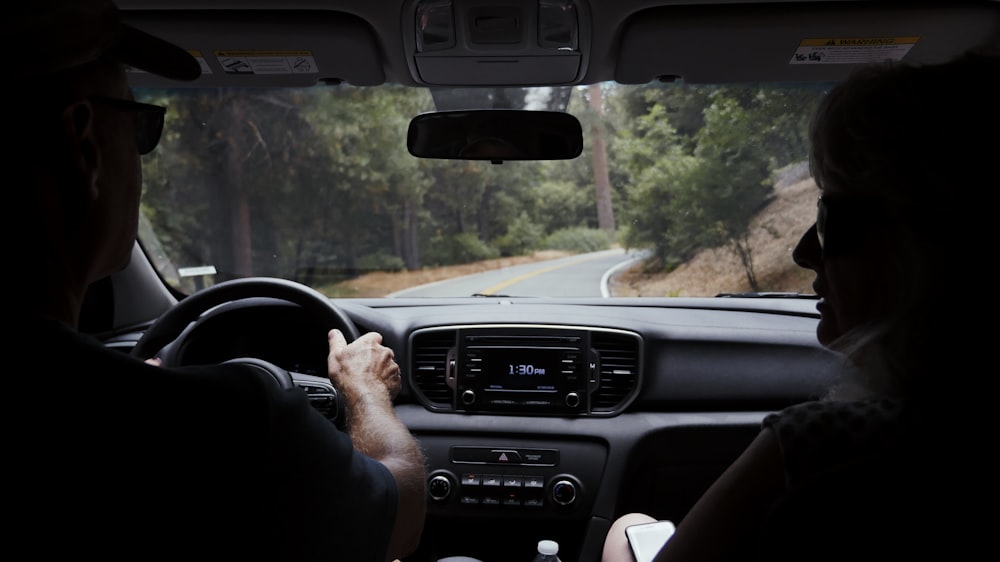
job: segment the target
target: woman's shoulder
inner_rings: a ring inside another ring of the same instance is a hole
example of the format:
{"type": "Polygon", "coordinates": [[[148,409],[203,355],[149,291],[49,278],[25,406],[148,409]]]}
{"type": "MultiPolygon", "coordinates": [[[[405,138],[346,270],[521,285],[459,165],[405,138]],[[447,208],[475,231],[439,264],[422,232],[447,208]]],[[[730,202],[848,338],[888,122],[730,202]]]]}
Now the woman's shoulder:
{"type": "Polygon", "coordinates": [[[895,423],[903,419],[910,408],[907,400],[890,398],[871,398],[873,399],[847,401],[819,400],[801,403],[787,407],[780,411],[766,416],[764,422],[765,426],[777,426],[800,425],[818,422],[856,429],[876,423],[895,423]]]}
{"type": "Polygon", "coordinates": [[[905,445],[914,431],[910,405],[904,400],[882,398],[856,401],[814,401],[791,406],[766,417],[762,427],[773,429],[784,457],[789,483],[813,473],[846,461],[888,452],[905,445]]]}

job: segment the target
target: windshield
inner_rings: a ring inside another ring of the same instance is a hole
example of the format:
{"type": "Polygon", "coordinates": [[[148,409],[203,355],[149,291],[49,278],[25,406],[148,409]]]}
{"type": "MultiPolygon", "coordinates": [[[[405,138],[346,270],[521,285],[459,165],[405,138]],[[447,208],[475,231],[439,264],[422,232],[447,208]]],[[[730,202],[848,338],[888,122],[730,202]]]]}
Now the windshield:
{"type": "Polygon", "coordinates": [[[817,191],[808,174],[807,124],[826,85],[734,85],[698,86],[660,83],[636,86],[607,83],[579,87],[435,90],[395,86],[364,87],[336,86],[274,90],[136,90],[138,100],[167,106],[166,129],[158,149],[143,158],[144,185],[140,242],[166,281],[185,294],[237,277],[274,276],[302,282],[331,297],[463,297],[473,295],[544,297],[678,297],[771,292],[811,293],[812,274],[793,265],[790,251],[815,218],[817,191]],[[500,163],[418,159],[407,152],[406,133],[410,118],[427,111],[473,107],[565,110],[579,117],[584,131],[584,152],[573,160],[500,163]]]}

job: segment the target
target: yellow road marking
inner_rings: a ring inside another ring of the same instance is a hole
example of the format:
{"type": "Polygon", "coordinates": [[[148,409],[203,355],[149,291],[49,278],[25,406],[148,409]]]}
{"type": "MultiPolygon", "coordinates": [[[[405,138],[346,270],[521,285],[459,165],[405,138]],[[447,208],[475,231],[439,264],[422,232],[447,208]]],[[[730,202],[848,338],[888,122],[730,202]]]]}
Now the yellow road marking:
{"type": "Polygon", "coordinates": [[[515,277],[506,281],[483,290],[479,292],[480,294],[491,295],[504,288],[538,275],[594,259],[605,257],[602,255],[594,255],[559,264],[538,270],[515,277]]]}

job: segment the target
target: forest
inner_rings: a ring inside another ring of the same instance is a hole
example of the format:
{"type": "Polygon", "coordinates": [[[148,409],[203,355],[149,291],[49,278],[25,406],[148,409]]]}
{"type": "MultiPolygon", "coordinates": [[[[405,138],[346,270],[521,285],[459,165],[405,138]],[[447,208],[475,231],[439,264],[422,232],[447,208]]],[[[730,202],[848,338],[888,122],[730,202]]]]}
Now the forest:
{"type": "Polygon", "coordinates": [[[648,270],[671,270],[703,248],[725,246],[739,257],[751,288],[757,286],[747,231],[750,220],[772,197],[775,170],[805,160],[809,119],[824,91],[823,84],[792,87],[662,84],[631,86],[610,83],[576,87],[434,90],[389,85],[376,87],[324,86],[294,90],[165,90],[136,92],[137,98],[168,107],[164,137],[158,150],[144,158],[143,213],[163,253],[175,267],[212,264],[218,272],[216,281],[253,275],[280,276],[315,286],[342,281],[365,272],[410,270],[522,254],[543,249],[583,252],[618,246],[649,249],[648,270]],[[406,129],[412,116],[444,107],[564,109],[580,118],[586,140],[582,155],[574,160],[501,163],[417,159],[406,152],[406,129]]]}

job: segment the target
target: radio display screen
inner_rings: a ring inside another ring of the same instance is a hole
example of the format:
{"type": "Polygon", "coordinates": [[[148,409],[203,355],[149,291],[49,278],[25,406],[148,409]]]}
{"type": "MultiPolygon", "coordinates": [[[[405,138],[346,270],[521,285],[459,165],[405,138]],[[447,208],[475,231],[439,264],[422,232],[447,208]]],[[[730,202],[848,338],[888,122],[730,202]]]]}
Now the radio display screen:
{"type": "Polygon", "coordinates": [[[491,390],[557,391],[562,374],[565,350],[548,348],[481,348],[476,350],[481,357],[486,380],[485,388],[491,390]]]}

